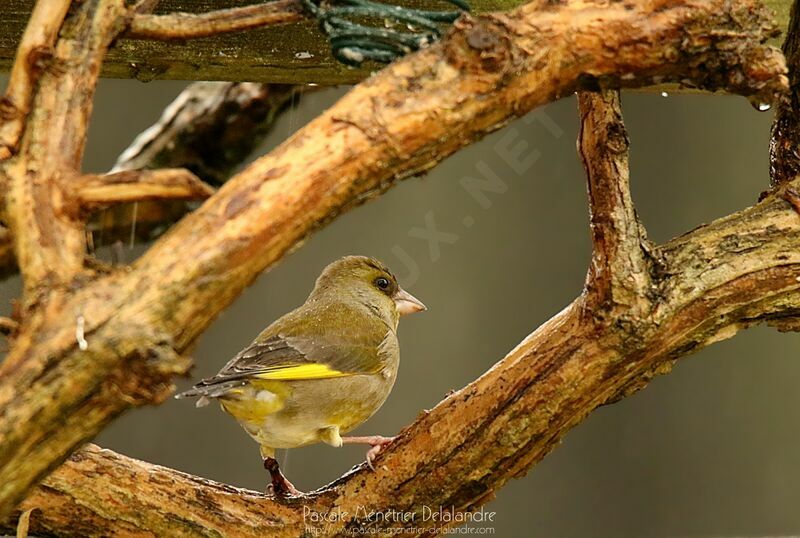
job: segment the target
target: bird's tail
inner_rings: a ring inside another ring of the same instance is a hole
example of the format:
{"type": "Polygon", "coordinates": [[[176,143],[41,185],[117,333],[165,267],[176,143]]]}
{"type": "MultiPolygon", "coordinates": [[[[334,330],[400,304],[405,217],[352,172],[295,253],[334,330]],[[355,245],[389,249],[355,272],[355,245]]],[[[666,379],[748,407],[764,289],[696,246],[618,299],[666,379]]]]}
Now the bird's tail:
{"type": "Polygon", "coordinates": [[[189,390],[175,395],[175,399],[180,399],[198,397],[195,407],[202,407],[208,405],[211,400],[227,395],[233,388],[242,386],[242,380],[233,381],[211,384],[207,384],[203,382],[199,383],[189,390]]]}

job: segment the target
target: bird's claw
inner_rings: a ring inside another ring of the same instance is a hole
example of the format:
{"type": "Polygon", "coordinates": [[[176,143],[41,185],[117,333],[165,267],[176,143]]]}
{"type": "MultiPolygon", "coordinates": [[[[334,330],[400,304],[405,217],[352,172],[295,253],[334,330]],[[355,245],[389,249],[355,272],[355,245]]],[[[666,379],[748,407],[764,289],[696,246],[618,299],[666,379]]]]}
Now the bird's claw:
{"type": "Polygon", "coordinates": [[[302,497],[304,493],[297,489],[283,474],[280,470],[277,460],[273,458],[264,458],[264,468],[270,472],[271,482],[266,489],[266,493],[271,494],[277,498],[302,497]]]}
{"type": "Polygon", "coordinates": [[[369,468],[374,472],[375,468],[373,463],[375,459],[385,446],[389,445],[396,437],[391,437],[375,436],[374,441],[370,443],[371,447],[366,454],[366,461],[369,468]]]}
{"type": "Polygon", "coordinates": [[[285,482],[281,484],[276,488],[275,482],[272,482],[267,485],[265,493],[274,497],[277,499],[285,499],[302,497],[306,494],[296,488],[286,479],[285,482]]]}

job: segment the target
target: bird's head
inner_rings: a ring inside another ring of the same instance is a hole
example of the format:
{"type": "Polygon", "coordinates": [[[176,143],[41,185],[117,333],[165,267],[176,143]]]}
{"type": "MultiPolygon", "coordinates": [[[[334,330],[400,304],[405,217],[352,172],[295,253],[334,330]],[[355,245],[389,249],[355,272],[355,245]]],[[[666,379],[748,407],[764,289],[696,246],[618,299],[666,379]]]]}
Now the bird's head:
{"type": "Polygon", "coordinates": [[[341,297],[353,298],[373,310],[380,315],[396,321],[399,316],[427,310],[424,304],[399,286],[396,278],[384,264],[376,259],[364,256],[346,256],[335,261],[327,266],[317,280],[312,296],[332,293],[341,297]]]}

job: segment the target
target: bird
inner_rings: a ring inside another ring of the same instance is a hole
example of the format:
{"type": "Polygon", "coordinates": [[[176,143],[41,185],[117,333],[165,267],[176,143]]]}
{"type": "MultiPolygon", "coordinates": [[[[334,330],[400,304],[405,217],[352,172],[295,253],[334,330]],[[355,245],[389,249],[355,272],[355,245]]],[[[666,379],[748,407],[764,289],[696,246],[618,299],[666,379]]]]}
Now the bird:
{"type": "Polygon", "coordinates": [[[321,442],[336,447],[346,444],[370,444],[366,459],[370,469],[377,454],[395,438],[377,435],[348,437],[343,435],[365,422],[383,405],[392,390],[397,376],[400,356],[397,329],[400,316],[427,310],[422,302],[403,289],[387,266],[375,258],[364,256],[345,256],[327,265],[318,278],[309,296],[302,305],[273,322],[211,378],[204,379],[175,398],[197,397],[197,408],[216,400],[259,445],[264,467],[271,474],[268,488],[276,497],[292,497],[304,495],[282,474],[274,450],[300,447],[321,442]]]}

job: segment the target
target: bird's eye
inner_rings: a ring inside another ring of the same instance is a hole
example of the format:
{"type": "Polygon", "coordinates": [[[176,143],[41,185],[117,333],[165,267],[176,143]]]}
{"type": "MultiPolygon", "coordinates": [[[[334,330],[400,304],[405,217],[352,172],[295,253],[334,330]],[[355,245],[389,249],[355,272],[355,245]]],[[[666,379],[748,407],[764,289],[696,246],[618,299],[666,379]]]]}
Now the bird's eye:
{"type": "Polygon", "coordinates": [[[389,289],[390,285],[390,281],[386,278],[382,277],[378,277],[375,281],[375,284],[380,290],[385,291],[389,289]]]}

